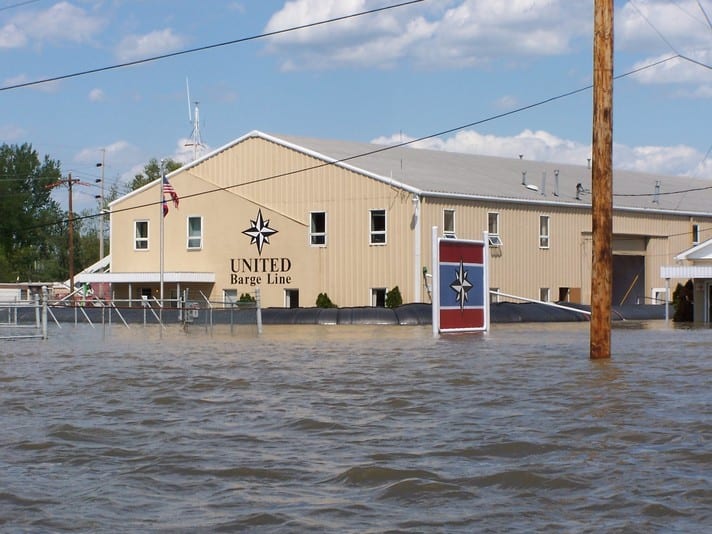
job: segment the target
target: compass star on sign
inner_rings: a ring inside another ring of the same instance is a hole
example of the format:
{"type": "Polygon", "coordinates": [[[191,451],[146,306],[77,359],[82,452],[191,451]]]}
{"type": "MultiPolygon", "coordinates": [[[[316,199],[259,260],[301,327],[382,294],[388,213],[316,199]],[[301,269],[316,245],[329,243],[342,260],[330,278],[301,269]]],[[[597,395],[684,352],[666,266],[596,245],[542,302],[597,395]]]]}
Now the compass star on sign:
{"type": "Polygon", "coordinates": [[[455,273],[455,279],[449,286],[456,294],[456,299],[460,305],[460,309],[464,309],[465,302],[468,300],[468,292],[472,289],[473,285],[468,279],[468,272],[464,267],[463,262],[461,258],[459,268],[455,273]]]}
{"type": "Polygon", "coordinates": [[[256,244],[259,255],[261,255],[264,244],[269,244],[269,237],[279,232],[276,230],[269,227],[269,220],[264,220],[260,210],[258,210],[257,218],[254,220],[250,220],[252,226],[241,233],[245,234],[251,238],[250,244],[256,244]]]}

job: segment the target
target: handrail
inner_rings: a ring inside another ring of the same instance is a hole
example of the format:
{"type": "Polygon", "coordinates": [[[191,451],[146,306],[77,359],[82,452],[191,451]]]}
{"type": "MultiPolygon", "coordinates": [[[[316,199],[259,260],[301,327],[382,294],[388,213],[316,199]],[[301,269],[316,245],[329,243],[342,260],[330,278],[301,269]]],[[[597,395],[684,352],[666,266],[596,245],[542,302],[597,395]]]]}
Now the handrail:
{"type": "Polygon", "coordinates": [[[586,310],[560,305],[560,304],[522,297],[505,293],[498,291],[490,290],[490,294],[511,298],[527,302],[535,303],[579,313],[590,316],[591,312],[586,310]]]}

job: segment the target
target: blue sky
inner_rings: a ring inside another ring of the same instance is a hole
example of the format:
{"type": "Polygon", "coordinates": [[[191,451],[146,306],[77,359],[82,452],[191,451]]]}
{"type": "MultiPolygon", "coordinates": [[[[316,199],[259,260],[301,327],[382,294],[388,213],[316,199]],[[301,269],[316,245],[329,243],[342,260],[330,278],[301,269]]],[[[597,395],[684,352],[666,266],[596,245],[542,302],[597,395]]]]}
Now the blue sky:
{"type": "MultiPolygon", "coordinates": [[[[388,142],[418,138],[472,123],[478,124],[419,144],[430,148],[582,164],[590,157],[592,91],[586,91],[497,119],[487,119],[588,86],[592,81],[593,0],[429,0],[329,24],[53,82],[17,88],[11,86],[230,41],[392,5],[403,0],[246,0],[191,2],[176,0],[0,0],[0,143],[31,143],[39,153],[61,161],[62,169],[90,185],[75,188],[75,210],[95,208],[97,164],[105,154],[105,186],[130,180],[151,157],[190,160],[193,151],[185,146],[192,133],[185,79],[189,79],[190,101],[199,101],[201,138],[208,152],[252,130],[346,140],[388,142]]],[[[614,167],[666,174],[712,178],[712,0],[623,0],[615,2],[615,71],[618,76],[672,57],[667,61],[614,82],[614,167]]]]}

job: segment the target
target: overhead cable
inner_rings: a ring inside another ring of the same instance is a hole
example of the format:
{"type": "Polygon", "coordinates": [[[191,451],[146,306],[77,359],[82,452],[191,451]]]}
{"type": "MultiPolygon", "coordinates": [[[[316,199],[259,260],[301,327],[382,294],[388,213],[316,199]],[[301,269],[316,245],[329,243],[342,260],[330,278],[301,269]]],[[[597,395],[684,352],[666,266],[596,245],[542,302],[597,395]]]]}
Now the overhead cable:
{"type": "Polygon", "coordinates": [[[95,68],[38,80],[0,87],[0,91],[5,91],[47,83],[127,67],[193,53],[274,36],[300,30],[319,26],[363,16],[423,2],[424,0],[412,0],[396,4],[314,22],[255,35],[236,39],[159,55],[102,67],[95,68]]]}

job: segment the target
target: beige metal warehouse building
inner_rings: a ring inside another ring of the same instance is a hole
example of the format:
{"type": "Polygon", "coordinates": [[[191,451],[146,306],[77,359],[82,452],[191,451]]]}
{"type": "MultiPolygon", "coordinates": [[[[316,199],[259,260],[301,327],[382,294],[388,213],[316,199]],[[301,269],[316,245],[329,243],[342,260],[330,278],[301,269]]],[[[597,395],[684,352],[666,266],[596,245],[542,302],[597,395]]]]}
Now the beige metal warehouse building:
{"type": "MultiPolygon", "coordinates": [[[[325,293],[339,306],[382,305],[386,292],[397,285],[405,302],[429,302],[429,276],[431,265],[431,228],[436,225],[442,234],[480,240],[486,230],[490,236],[490,287],[496,290],[532,299],[589,303],[591,267],[591,180],[589,167],[483,156],[402,147],[394,148],[349,142],[268,135],[255,130],[170,174],[167,178],[181,199],[163,218],[160,203],[160,181],[154,182],[111,203],[111,259],[109,272],[78,274],[77,283],[110,282],[113,298],[132,300],[158,296],[162,272],[166,299],[175,298],[188,288],[193,295],[202,292],[213,302],[228,301],[260,287],[264,307],[314,307],[318,294],[325,293]],[[161,259],[161,225],[163,229],[163,263],[161,259]]],[[[614,181],[614,304],[649,303],[664,298],[665,283],[660,267],[674,263],[675,255],[712,236],[712,191],[706,181],[615,170],[614,181]]]]}

